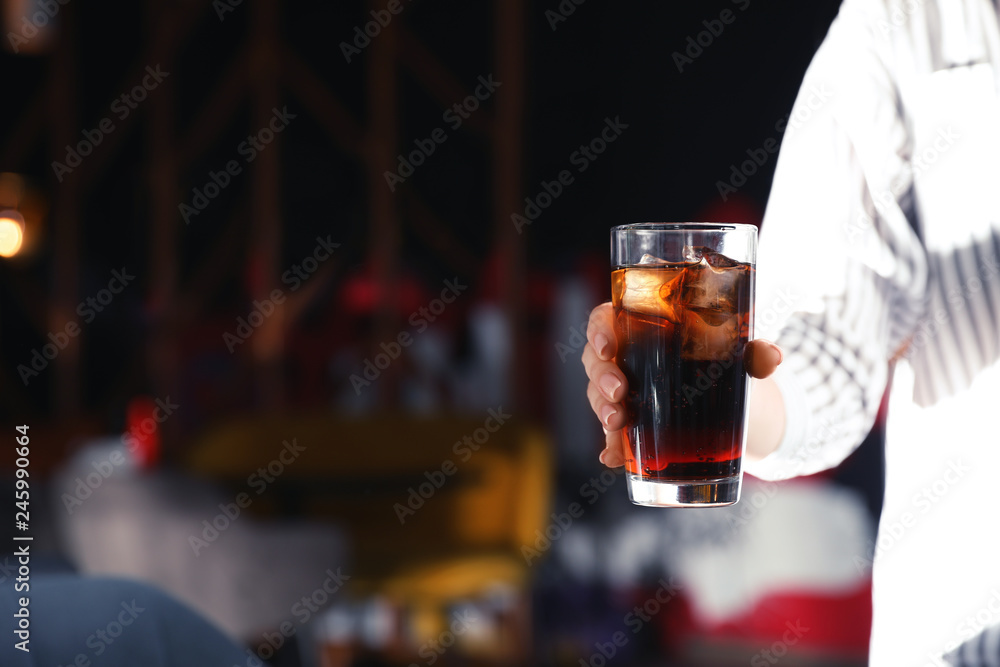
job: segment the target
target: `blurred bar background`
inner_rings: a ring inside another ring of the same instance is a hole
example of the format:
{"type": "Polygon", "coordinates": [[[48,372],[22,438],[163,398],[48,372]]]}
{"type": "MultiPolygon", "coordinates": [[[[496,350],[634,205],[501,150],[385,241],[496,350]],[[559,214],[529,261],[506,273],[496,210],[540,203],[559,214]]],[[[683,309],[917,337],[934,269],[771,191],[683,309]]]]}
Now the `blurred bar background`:
{"type": "MultiPolygon", "coordinates": [[[[598,464],[603,434],[587,403],[581,356],[590,308],[609,298],[608,228],[648,220],[761,222],[781,136],[802,76],[837,9],[837,1],[610,4],[591,1],[389,2],[79,2],[3,1],[5,102],[0,107],[0,416],[5,434],[30,424],[35,571],[125,576],[160,586],[247,649],[247,665],[445,664],[634,665],[863,665],[870,621],[870,558],[882,495],[881,425],[839,470],[781,484],[747,481],[743,503],[725,510],[652,510],[629,505],[621,477],[598,464]]],[[[0,458],[4,491],[14,488],[14,456],[0,458]]]]}

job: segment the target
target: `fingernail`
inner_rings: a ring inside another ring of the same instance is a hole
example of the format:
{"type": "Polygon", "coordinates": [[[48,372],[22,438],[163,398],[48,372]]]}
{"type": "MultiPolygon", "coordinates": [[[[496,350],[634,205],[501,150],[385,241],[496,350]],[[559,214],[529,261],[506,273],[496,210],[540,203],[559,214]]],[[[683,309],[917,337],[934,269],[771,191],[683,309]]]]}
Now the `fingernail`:
{"type": "Polygon", "coordinates": [[[779,365],[783,362],[783,353],[781,348],[774,343],[770,343],[770,347],[776,352],[778,356],[777,363],[779,365]]]}
{"type": "Polygon", "coordinates": [[[605,457],[607,453],[607,449],[603,450],[602,451],[599,456],[599,460],[601,463],[606,465],[605,462],[605,457]]]}
{"type": "Polygon", "coordinates": [[[615,397],[614,394],[621,385],[620,380],[612,374],[608,373],[603,376],[599,382],[601,388],[609,400],[614,401],[615,397]]]}
{"type": "Polygon", "coordinates": [[[594,340],[597,353],[602,359],[606,358],[606,352],[609,345],[609,340],[603,333],[597,333],[594,340]]]}
{"type": "Polygon", "coordinates": [[[607,427],[608,425],[609,419],[617,413],[617,411],[612,405],[606,404],[601,409],[601,420],[607,427]]]}

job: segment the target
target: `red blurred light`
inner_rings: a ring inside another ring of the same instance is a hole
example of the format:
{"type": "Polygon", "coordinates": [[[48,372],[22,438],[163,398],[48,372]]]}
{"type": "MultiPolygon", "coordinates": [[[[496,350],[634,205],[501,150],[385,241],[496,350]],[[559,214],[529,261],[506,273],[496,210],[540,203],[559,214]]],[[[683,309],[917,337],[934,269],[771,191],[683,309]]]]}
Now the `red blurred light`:
{"type": "Polygon", "coordinates": [[[161,444],[156,403],[149,396],[136,396],[129,402],[126,413],[126,436],[125,440],[141,468],[150,468],[156,465],[160,459],[161,444]]]}

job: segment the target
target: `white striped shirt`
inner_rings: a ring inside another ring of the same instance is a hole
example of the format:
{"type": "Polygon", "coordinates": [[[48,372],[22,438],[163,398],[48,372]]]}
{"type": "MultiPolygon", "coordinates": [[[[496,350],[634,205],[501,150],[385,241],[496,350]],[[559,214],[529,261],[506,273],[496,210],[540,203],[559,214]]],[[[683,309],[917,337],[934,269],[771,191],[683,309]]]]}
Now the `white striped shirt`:
{"type": "Polygon", "coordinates": [[[1000,493],[993,478],[1000,469],[1000,170],[1000,25],[995,4],[989,0],[846,0],[805,76],[782,146],[762,232],[758,263],[757,336],[776,339],[787,354],[776,378],[786,404],[786,434],[777,452],[746,470],[764,479],[781,479],[834,467],[857,447],[871,427],[890,376],[890,360],[906,345],[905,358],[899,363],[887,438],[887,491],[879,544],[892,520],[913,519],[894,550],[876,549],[873,664],[922,665],[974,634],[958,627],[959,620],[1000,582],[1000,493]],[[907,588],[943,587],[944,576],[960,591],[935,590],[920,603],[906,600],[907,588]],[[924,511],[919,492],[937,483],[945,492],[924,511]],[[935,540],[950,540],[952,555],[936,551],[935,540]]]}

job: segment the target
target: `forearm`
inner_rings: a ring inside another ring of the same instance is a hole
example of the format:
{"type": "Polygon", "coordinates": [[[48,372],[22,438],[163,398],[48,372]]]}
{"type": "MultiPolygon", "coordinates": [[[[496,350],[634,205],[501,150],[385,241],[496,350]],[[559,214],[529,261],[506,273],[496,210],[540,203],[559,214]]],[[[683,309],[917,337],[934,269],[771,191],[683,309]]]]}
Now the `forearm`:
{"type": "Polygon", "coordinates": [[[773,377],[761,380],[755,379],[751,380],[751,392],[749,404],[749,424],[747,437],[746,458],[748,462],[756,462],[776,450],[784,434],[786,420],[784,400],[773,377]]]}

